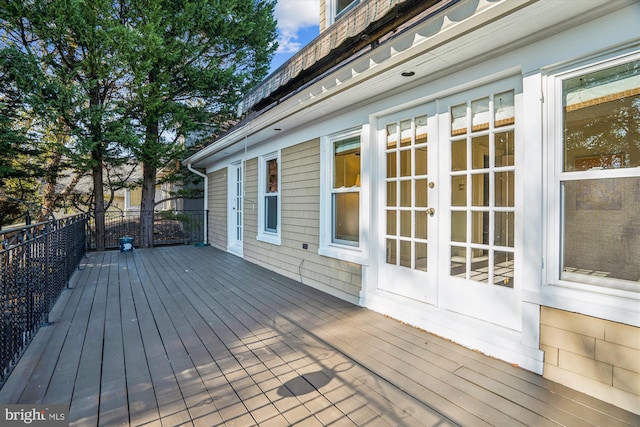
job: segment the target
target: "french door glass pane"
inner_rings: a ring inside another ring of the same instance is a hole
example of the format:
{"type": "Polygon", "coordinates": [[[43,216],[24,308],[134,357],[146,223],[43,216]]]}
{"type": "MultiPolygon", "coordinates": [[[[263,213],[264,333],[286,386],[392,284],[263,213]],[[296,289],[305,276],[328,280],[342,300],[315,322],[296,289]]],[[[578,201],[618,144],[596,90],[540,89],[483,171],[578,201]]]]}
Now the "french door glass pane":
{"type": "Polygon", "coordinates": [[[459,171],[463,171],[467,169],[467,157],[466,150],[467,152],[466,140],[458,140],[452,142],[451,146],[452,154],[451,172],[459,171]]]}
{"type": "Polygon", "coordinates": [[[513,130],[508,132],[503,132],[495,134],[495,166],[497,167],[514,166],[514,134],[513,130]]]}
{"type": "Polygon", "coordinates": [[[494,244],[498,246],[514,247],[514,212],[495,212],[495,229],[494,244]]]}
{"type": "Polygon", "coordinates": [[[467,175],[460,175],[456,176],[451,176],[451,205],[456,207],[463,206],[467,206],[467,193],[466,189],[467,185],[467,175]]]}
{"type": "Polygon", "coordinates": [[[470,272],[470,279],[475,281],[484,283],[488,283],[489,277],[489,250],[485,249],[471,249],[472,253],[470,272]]]}
{"type": "Polygon", "coordinates": [[[389,264],[396,265],[397,263],[397,250],[396,243],[397,245],[397,240],[393,239],[387,239],[386,242],[386,262],[389,264]]]}
{"type": "Polygon", "coordinates": [[[496,251],[494,254],[493,268],[494,268],[494,283],[493,284],[513,288],[514,266],[514,254],[511,252],[506,252],[496,251]]]}
{"type": "Polygon", "coordinates": [[[417,242],[415,245],[415,264],[416,262],[415,269],[423,271],[427,271],[428,266],[427,265],[427,243],[421,243],[417,242]]]}
{"type": "Polygon", "coordinates": [[[411,242],[409,241],[402,240],[398,243],[400,243],[400,257],[399,261],[401,266],[411,268],[411,242]]]}
{"type": "Polygon", "coordinates": [[[451,240],[455,242],[466,242],[467,238],[466,236],[467,222],[466,215],[467,217],[467,211],[451,211],[451,240]]]}
{"type": "Polygon", "coordinates": [[[422,175],[426,175],[428,172],[428,163],[427,165],[428,158],[427,151],[427,147],[420,147],[415,149],[415,158],[416,168],[415,175],[419,176],[422,175]]]}

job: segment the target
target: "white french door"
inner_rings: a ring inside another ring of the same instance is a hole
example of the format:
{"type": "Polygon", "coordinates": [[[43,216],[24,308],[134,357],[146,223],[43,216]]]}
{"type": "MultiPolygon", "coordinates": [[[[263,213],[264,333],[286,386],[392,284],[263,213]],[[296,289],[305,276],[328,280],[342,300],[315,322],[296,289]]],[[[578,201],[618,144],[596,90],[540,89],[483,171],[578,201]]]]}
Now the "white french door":
{"type": "Polygon", "coordinates": [[[515,91],[501,82],[472,91],[379,118],[377,126],[378,186],[378,289],[431,304],[440,308],[514,329],[521,328],[521,299],[515,279],[516,239],[515,91]]]}
{"type": "Polygon", "coordinates": [[[228,241],[227,250],[237,255],[242,256],[243,252],[243,194],[244,190],[243,185],[243,169],[242,162],[238,162],[229,166],[228,171],[228,241]]]}
{"type": "Polygon", "coordinates": [[[400,113],[380,118],[378,129],[380,185],[379,212],[381,216],[379,267],[378,288],[430,303],[436,303],[437,287],[438,228],[439,210],[438,206],[437,149],[435,134],[436,125],[433,105],[427,105],[400,113]]]}

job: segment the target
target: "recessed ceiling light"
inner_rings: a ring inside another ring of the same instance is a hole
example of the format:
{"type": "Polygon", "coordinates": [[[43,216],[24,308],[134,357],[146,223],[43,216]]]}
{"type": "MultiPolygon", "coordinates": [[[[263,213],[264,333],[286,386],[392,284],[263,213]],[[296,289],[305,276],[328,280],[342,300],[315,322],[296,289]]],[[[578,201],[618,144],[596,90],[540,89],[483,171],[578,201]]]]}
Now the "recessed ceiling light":
{"type": "Polygon", "coordinates": [[[411,71],[405,71],[400,74],[404,77],[411,77],[415,75],[415,72],[411,71]]]}

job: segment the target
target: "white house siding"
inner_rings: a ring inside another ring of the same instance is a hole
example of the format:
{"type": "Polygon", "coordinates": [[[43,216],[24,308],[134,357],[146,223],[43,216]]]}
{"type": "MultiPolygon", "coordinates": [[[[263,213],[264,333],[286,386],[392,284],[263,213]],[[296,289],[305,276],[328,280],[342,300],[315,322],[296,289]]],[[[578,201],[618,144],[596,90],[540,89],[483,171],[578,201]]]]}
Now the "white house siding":
{"type": "Polygon", "coordinates": [[[211,245],[225,251],[227,246],[227,175],[226,168],[208,174],[208,192],[209,196],[208,205],[208,240],[211,245]]]}
{"type": "Polygon", "coordinates": [[[257,175],[258,163],[256,158],[246,161],[244,220],[245,218],[244,250],[243,254],[245,259],[333,295],[355,303],[361,288],[361,266],[343,261],[318,255],[319,227],[319,206],[320,156],[319,139],[284,148],[281,153],[281,175],[280,179],[281,191],[281,244],[277,245],[257,240],[257,220],[258,208],[257,175]],[[303,244],[307,244],[307,249],[303,249],[303,244]]]}

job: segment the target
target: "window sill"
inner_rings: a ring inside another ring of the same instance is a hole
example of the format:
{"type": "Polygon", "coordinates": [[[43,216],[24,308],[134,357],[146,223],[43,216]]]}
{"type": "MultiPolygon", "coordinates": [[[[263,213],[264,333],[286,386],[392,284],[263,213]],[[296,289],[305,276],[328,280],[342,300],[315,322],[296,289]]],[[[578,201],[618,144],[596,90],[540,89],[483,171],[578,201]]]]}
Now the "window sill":
{"type": "Polygon", "coordinates": [[[256,236],[256,240],[267,243],[280,246],[281,244],[281,239],[280,235],[263,233],[264,234],[259,234],[256,236]]]}
{"type": "Polygon", "coordinates": [[[353,263],[365,266],[369,264],[368,257],[360,247],[351,247],[339,245],[329,245],[320,247],[318,250],[319,255],[353,263]]]}

